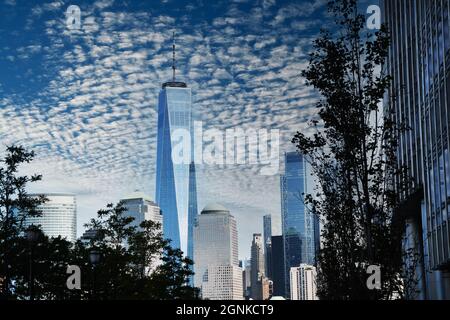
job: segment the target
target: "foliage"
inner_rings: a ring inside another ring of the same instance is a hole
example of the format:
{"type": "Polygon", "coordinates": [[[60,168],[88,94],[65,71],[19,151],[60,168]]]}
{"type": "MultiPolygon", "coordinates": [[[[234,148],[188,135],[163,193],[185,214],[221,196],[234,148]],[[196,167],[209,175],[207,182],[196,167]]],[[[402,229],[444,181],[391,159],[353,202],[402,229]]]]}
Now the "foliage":
{"type": "Polygon", "coordinates": [[[34,153],[26,150],[20,146],[9,146],[6,150],[6,155],[0,161],[0,277],[2,282],[0,297],[2,299],[9,299],[14,298],[15,292],[14,283],[19,280],[20,276],[16,271],[17,264],[16,257],[20,256],[22,249],[21,244],[24,231],[24,222],[27,217],[39,216],[38,206],[46,201],[45,197],[41,196],[30,196],[26,191],[26,185],[39,181],[43,178],[39,175],[27,176],[18,175],[18,171],[21,165],[31,162],[34,157],[34,153]]]}
{"type": "Polygon", "coordinates": [[[398,135],[408,128],[391,120],[393,116],[382,109],[381,105],[392,78],[383,72],[383,64],[388,54],[390,39],[385,26],[373,33],[365,28],[365,16],[358,13],[358,0],[334,0],[329,2],[329,11],[335,22],[334,32],[322,30],[320,35],[314,42],[314,50],[311,54],[309,66],[302,74],[307,79],[307,84],[313,86],[323,97],[317,104],[319,120],[311,121],[315,132],[311,137],[298,132],[292,140],[311,165],[318,187],[315,193],[306,196],[307,201],[321,217],[323,225],[322,244],[318,260],[318,294],[323,299],[392,299],[403,291],[401,276],[403,275],[401,243],[401,229],[394,219],[394,214],[400,203],[400,195],[406,189],[408,182],[404,168],[397,166],[396,152],[398,135]],[[382,278],[382,290],[368,290],[366,283],[368,276],[365,269],[370,265],[381,266],[382,278]]]}
{"type": "Polygon", "coordinates": [[[192,275],[191,266],[193,262],[184,256],[180,250],[171,248],[169,241],[163,239],[160,224],[152,221],[144,221],[136,226],[133,218],[126,214],[127,209],[120,202],[116,205],[109,204],[106,208],[98,211],[97,217],[85,226],[93,231],[94,236],[89,240],[78,240],[73,244],[61,238],[49,238],[36,226],[30,226],[37,234],[36,240],[27,239],[25,224],[27,218],[40,215],[39,206],[48,200],[43,196],[31,196],[26,193],[27,184],[41,180],[41,176],[37,175],[31,177],[18,175],[19,165],[32,161],[35,153],[26,151],[23,147],[12,146],[7,148],[7,152],[0,168],[0,268],[1,298],[25,300],[30,299],[32,292],[34,299],[56,300],[79,299],[83,300],[142,299],[198,299],[198,290],[188,285],[188,279],[192,275]],[[66,274],[68,265],[77,265],[81,270],[81,289],[69,290],[65,284],[70,274],[66,274]],[[94,266],[90,262],[90,255],[94,251],[100,255],[99,263],[94,266]]]}

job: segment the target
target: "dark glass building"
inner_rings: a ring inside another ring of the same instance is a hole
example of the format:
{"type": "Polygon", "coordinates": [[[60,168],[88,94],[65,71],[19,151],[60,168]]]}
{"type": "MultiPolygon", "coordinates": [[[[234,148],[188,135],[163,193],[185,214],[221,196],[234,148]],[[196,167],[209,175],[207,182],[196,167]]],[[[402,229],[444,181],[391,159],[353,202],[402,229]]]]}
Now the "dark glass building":
{"type": "Polygon", "coordinates": [[[272,258],[272,270],[273,292],[273,296],[281,296],[286,297],[285,284],[285,279],[284,256],[284,251],[283,238],[280,234],[280,236],[271,236],[272,258]]]}
{"type": "Polygon", "coordinates": [[[419,258],[413,266],[416,270],[417,291],[410,294],[410,299],[450,299],[450,227],[450,169],[449,148],[450,104],[450,33],[449,26],[450,6],[448,0],[383,0],[384,19],[391,31],[392,41],[388,60],[386,64],[387,71],[393,78],[392,86],[385,100],[385,109],[393,112],[394,121],[405,122],[411,129],[399,136],[398,159],[399,165],[408,167],[413,181],[407,194],[403,195],[404,203],[398,214],[405,226],[404,249],[412,249],[417,253],[419,258]]]}

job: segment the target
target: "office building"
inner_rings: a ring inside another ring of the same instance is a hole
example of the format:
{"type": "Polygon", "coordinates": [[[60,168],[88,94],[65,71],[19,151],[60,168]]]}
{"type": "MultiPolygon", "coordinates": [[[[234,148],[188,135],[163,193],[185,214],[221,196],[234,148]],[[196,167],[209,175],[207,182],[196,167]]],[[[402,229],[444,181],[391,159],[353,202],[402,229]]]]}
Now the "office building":
{"type": "Polygon", "coordinates": [[[317,216],[310,211],[305,205],[304,198],[308,191],[307,186],[307,164],[303,156],[297,152],[290,152],[285,154],[284,159],[285,173],[280,177],[281,197],[282,229],[284,250],[285,278],[285,292],[290,293],[290,285],[289,276],[290,268],[298,266],[303,263],[314,265],[316,261],[318,238],[316,234],[318,223],[317,216]]]}
{"type": "Polygon", "coordinates": [[[315,267],[310,265],[302,264],[298,267],[294,267],[290,269],[290,280],[291,294],[290,296],[291,300],[318,300],[316,292],[317,291],[316,280],[317,275],[315,267]]]}
{"type": "MultiPolygon", "coordinates": [[[[38,210],[41,212],[41,216],[32,217],[28,217],[24,223],[25,227],[32,225],[40,226],[45,235],[49,237],[56,237],[60,236],[71,242],[76,242],[77,218],[77,209],[76,198],[74,194],[64,193],[48,193],[43,195],[49,200],[46,202],[38,206],[38,210]]],[[[37,194],[30,196],[38,196],[37,194]]]]}
{"type": "Polygon", "coordinates": [[[272,277],[272,266],[271,255],[272,257],[271,248],[272,226],[272,222],[271,215],[265,215],[263,218],[263,229],[264,247],[265,267],[265,271],[266,275],[270,280],[272,277]]]}
{"type": "Polygon", "coordinates": [[[253,234],[253,237],[251,249],[251,298],[254,300],[263,300],[268,299],[268,291],[269,290],[265,291],[265,285],[269,286],[267,280],[265,276],[265,262],[263,250],[264,246],[264,241],[262,235],[258,233],[259,234],[253,234]]]}
{"type": "Polygon", "coordinates": [[[193,203],[196,191],[192,186],[195,181],[195,166],[192,162],[192,151],[190,138],[182,143],[173,139],[174,131],[189,133],[192,138],[192,117],[191,90],[184,82],[176,81],[175,76],[175,43],[173,49],[174,60],[172,81],[164,83],[159,94],[158,109],[157,155],[156,164],[156,194],[155,199],[163,213],[163,229],[165,238],[170,239],[172,247],[179,248],[187,254],[192,248],[192,238],[188,238],[197,213],[193,212],[197,205],[193,203]],[[173,161],[172,149],[181,147],[178,161],[173,161]]]}
{"type": "MultiPolygon", "coordinates": [[[[188,212],[188,231],[187,242],[188,240],[187,256],[193,260],[193,241],[194,225],[198,215],[197,198],[197,193],[196,170],[195,162],[191,162],[189,166],[189,189],[188,212]]],[[[193,276],[189,276],[189,281],[190,285],[193,285],[193,276]]]]}
{"type": "Polygon", "coordinates": [[[144,221],[150,220],[160,224],[162,229],[163,225],[163,217],[162,213],[160,209],[156,203],[152,201],[152,199],[141,192],[135,192],[120,200],[127,211],[123,215],[128,216],[135,218],[131,224],[137,227],[144,221]]]}
{"type": "Polygon", "coordinates": [[[415,268],[416,288],[408,288],[408,298],[413,299],[450,299],[450,164],[449,147],[450,103],[450,58],[449,1],[431,0],[390,0],[383,3],[384,20],[389,27],[392,39],[388,58],[386,64],[386,72],[393,78],[390,90],[385,97],[385,112],[392,114],[392,119],[398,123],[405,123],[410,129],[400,134],[397,152],[398,166],[406,166],[413,181],[410,185],[407,194],[402,194],[403,205],[396,214],[404,222],[405,232],[404,250],[414,252],[414,256],[406,261],[408,266],[415,268]]]}
{"type": "Polygon", "coordinates": [[[200,288],[203,299],[218,300],[243,300],[243,287],[242,270],[239,266],[238,255],[238,241],[236,221],[227,209],[218,204],[212,204],[205,207],[197,218],[194,227],[194,253],[193,257],[195,262],[194,267],[194,286],[200,288]]]}
{"type": "Polygon", "coordinates": [[[242,265],[240,265],[243,270],[243,286],[244,298],[248,300],[251,296],[251,260],[247,259],[242,261],[242,265]]]}
{"type": "Polygon", "coordinates": [[[285,289],[285,282],[284,253],[283,236],[271,236],[272,256],[272,272],[273,292],[273,296],[280,296],[287,297],[285,289]]]}

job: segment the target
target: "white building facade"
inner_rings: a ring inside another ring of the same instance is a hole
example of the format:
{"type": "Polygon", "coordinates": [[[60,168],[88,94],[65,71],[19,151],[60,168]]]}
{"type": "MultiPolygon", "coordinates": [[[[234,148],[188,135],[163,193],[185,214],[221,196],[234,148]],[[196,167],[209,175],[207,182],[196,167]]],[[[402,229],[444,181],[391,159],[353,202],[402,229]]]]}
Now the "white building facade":
{"type": "Polygon", "coordinates": [[[291,296],[291,300],[318,300],[317,293],[316,279],[317,275],[316,268],[313,266],[305,264],[302,264],[298,267],[292,267],[290,270],[290,280],[291,296]]]}
{"type": "MultiPolygon", "coordinates": [[[[38,210],[41,212],[41,216],[31,217],[27,218],[24,224],[26,228],[31,225],[40,226],[44,234],[49,237],[58,237],[60,236],[71,242],[75,242],[76,240],[77,209],[76,198],[74,194],[58,193],[50,193],[46,194],[42,194],[49,200],[43,204],[38,206],[38,210]]],[[[37,194],[30,196],[38,196],[37,194]]]]}
{"type": "Polygon", "coordinates": [[[124,206],[127,210],[126,215],[135,218],[132,224],[138,227],[142,222],[150,220],[161,224],[161,230],[163,230],[163,216],[161,211],[158,205],[142,192],[136,192],[126,197],[121,200],[124,206]]]}
{"type": "Polygon", "coordinates": [[[239,266],[238,255],[238,246],[236,220],[227,209],[220,205],[216,204],[212,204],[205,207],[197,218],[194,228],[194,254],[193,258],[194,262],[194,286],[200,288],[203,299],[218,300],[243,300],[243,285],[242,270],[239,266]]]}

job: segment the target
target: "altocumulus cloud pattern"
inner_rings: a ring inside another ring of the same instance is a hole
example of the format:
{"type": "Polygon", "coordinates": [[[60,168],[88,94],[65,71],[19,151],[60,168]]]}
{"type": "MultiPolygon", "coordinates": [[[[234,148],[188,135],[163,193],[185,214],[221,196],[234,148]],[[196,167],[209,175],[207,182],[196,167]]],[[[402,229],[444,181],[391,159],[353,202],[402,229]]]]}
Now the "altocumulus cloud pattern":
{"type": "MultiPolygon", "coordinates": [[[[325,1],[236,0],[232,1],[120,1],[106,0],[77,2],[82,12],[81,29],[73,33],[66,29],[65,12],[71,1],[36,1],[0,0],[0,141],[2,145],[20,143],[36,151],[38,159],[25,170],[42,173],[44,180],[38,191],[55,191],[74,192],[78,195],[79,228],[108,201],[116,201],[125,194],[138,189],[154,196],[156,149],[157,96],[162,83],[171,78],[171,31],[177,33],[177,79],[184,81],[192,88],[194,115],[206,128],[224,129],[238,127],[243,129],[262,128],[281,130],[281,152],[292,150],[290,139],[296,130],[310,130],[305,123],[314,115],[315,97],[311,89],[304,86],[300,73],[307,63],[311,41],[326,21],[322,8],[325,1]]],[[[254,222],[266,213],[280,213],[278,176],[258,176],[259,166],[239,166],[220,168],[198,166],[199,209],[207,202],[220,201],[232,211],[239,221],[241,241],[249,242],[254,222]]]]}

